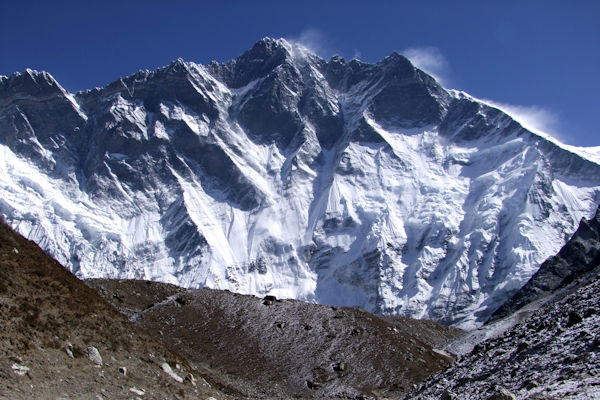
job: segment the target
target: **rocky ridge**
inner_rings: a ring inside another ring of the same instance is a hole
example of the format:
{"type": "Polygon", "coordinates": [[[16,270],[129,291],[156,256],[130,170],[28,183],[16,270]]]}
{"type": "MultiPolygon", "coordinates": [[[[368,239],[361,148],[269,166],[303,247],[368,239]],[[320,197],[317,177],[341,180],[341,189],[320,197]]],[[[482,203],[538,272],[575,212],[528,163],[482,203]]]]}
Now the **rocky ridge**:
{"type": "Polygon", "coordinates": [[[458,399],[462,398],[491,400],[496,399],[592,399],[600,397],[600,312],[598,308],[600,288],[600,270],[596,268],[587,282],[570,295],[542,307],[528,318],[498,337],[476,345],[471,353],[459,358],[448,368],[423,384],[418,390],[408,395],[405,399],[458,399]]]}

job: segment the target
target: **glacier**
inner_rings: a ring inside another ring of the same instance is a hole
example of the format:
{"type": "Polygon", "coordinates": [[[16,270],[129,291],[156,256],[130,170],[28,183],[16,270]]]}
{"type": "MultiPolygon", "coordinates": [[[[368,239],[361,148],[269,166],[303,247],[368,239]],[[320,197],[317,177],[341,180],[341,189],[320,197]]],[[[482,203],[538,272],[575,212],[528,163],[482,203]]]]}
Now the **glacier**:
{"type": "Polygon", "coordinates": [[[457,90],[448,90],[396,52],[374,65],[336,56],[327,62],[296,43],[267,37],[233,61],[201,65],[179,59],[155,71],[140,71],[103,87],[70,94],[49,73],[29,70],[0,79],[0,213],[17,231],[35,242],[80,278],[138,278],[172,283],[191,288],[207,287],[257,295],[268,294],[326,304],[359,307],[372,312],[430,319],[468,329],[476,328],[533,275],[545,259],[555,254],[575,231],[582,217],[592,218],[600,202],[600,168],[597,149],[576,149],[526,129],[504,112],[457,90]]]}

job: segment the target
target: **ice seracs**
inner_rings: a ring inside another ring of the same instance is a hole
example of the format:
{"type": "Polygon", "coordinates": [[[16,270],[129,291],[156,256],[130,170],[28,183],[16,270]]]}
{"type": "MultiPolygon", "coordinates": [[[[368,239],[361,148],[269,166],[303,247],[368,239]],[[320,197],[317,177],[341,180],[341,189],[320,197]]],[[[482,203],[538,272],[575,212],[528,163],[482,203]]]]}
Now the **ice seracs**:
{"type": "Polygon", "coordinates": [[[265,38],[235,60],[203,66],[181,60],[152,72],[144,70],[103,87],[71,95],[52,82],[32,73],[40,88],[32,87],[24,73],[0,80],[0,211],[17,230],[38,243],[80,277],[148,278],[193,287],[205,286],[259,295],[271,294],[330,304],[356,306],[375,312],[425,317],[467,328],[478,326],[535,272],[543,260],[556,252],[575,230],[582,217],[591,217],[600,202],[600,165],[526,129],[508,115],[463,93],[448,91],[397,53],[375,64],[332,58],[329,63],[291,42],[265,38]]]}

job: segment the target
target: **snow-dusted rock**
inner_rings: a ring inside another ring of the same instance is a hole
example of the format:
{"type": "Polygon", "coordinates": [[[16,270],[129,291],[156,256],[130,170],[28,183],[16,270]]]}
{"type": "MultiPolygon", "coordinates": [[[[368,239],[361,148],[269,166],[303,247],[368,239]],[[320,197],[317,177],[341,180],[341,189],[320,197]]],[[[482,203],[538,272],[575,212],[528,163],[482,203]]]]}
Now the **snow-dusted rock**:
{"type": "Polygon", "coordinates": [[[29,367],[17,363],[13,363],[11,367],[12,371],[18,375],[23,376],[29,373],[30,369],[29,367]]]}
{"type": "Polygon", "coordinates": [[[600,317],[596,311],[596,306],[600,300],[600,265],[593,270],[577,278],[574,282],[555,293],[553,298],[531,315],[505,332],[478,344],[471,352],[460,357],[444,371],[432,377],[417,390],[405,397],[406,400],[437,400],[446,392],[460,394],[459,398],[476,400],[554,398],[580,400],[600,398],[600,359],[599,355],[600,317]],[[573,324],[573,314],[580,316],[573,324]]]}

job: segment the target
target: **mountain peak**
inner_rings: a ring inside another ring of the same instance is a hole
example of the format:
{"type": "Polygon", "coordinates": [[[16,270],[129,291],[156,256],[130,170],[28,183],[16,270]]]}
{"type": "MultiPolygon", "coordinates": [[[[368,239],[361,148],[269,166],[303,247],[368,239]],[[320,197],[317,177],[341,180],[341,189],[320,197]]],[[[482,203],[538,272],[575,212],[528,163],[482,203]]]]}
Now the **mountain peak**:
{"type": "Polygon", "coordinates": [[[255,60],[255,61],[262,60],[267,60],[270,58],[274,57],[278,59],[291,55],[291,44],[283,38],[275,39],[269,37],[265,37],[254,44],[252,48],[243,54],[240,58],[255,60]]]}
{"type": "Polygon", "coordinates": [[[261,44],[275,46],[282,46],[280,47],[290,46],[290,44],[286,39],[282,38],[263,37],[263,38],[256,42],[254,46],[261,44]]]}
{"type": "Polygon", "coordinates": [[[396,52],[393,52],[378,63],[380,65],[386,70],[390,70],[396,73],[409,74],[413,74],[417,71],[422,71],[415,67],[412,63],[408,58],[396,52]]]}
{"type": "Polygon", "coordinates": [[[27,68],[24,72],[17,72],[4,79],[0,79],[0,91],[5,91],[8,93],[26,93],[32,95],[52,94],[67,93],[54,78],[51,74],[45,71],[39,71],[27,68]]]}
{"type": "Polygon", "coordinates": [[[188,65],[181,57],[174,60],[166,67],[167,74],[168,73],[173,73],[177,74],[184,73],[184,74],[189,72],[188,65]]]}
{"type": "Polygon", "coordinates": [[[282,38],[276,39],[265,37],[254,44],[251,48],[235,59],[225,63],[212,63],[207,67],[210,72],[226,83],[229,87],[238,88],[246,85],[252,81],[261,77],[265,76],[279,65],[293,58],[293,47],[288,41],[282,38]]]}

